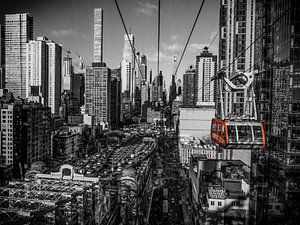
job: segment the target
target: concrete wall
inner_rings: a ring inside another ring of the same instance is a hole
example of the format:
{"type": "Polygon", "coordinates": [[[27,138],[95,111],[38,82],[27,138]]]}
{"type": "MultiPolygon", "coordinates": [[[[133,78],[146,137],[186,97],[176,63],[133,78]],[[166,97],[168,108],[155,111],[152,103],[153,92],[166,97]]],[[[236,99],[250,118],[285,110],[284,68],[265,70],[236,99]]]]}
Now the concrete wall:
{"type": "Polygon", "coordinates": [[[215,109],[212,107],[196,107],[194,108],[179,108],[180,113],[179,120],[179,136],[192,136],[197,137],[202,139],[209,138],[210,138],[210,131],[211,121],[215,116],[215,109]]]}

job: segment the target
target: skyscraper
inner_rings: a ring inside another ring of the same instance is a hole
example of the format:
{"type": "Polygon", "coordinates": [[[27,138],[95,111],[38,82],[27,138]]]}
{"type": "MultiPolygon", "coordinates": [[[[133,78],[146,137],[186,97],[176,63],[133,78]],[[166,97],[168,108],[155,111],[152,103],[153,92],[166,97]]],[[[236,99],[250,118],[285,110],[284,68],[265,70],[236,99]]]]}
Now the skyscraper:
{"type": "Polygon", "coordinates": [[[61,99],[61,76],[62,68],[61,70],[62,62],[62,46],[58,44],[53,41],[47,41],[48,49],[48,69],[49,73],[48,78],[48,105],[51,109],[52,114],[58,114],[59,112],[60,103],[61,99]]]}
{"type": "Polygon", "coordinates": [[[92,63],[92,66],[86,68],[85,87],[85,104],[88,114],[94,117],[94,125],[101,125],[103,129],[107,129],[110,124],[110,89],[111,71],[102,60],[103,56],[102,47],[102,37],[103,33],[102,26],[103,23],[102,16],[103,13],[101,9],[95,9],[94,13],[94,28],[94,58],[95,62],[92,63]]]}
{"type": "Polygon", "coordinates": [[[215,87],[214,82],[210,82],[212,77],[215,75],[217,67],[217,56],[210,53],[208,47],[204,47],[203,51],[200,55],[196,56],[196,71],[198,99],[198,102],[214,102],[215,87]]]}
{"type": "Polygon", "coordinates": [[[131,47],[130,43],[130,41],[134,49],[134,36],[133,34],[129,34],[129,40],[126,34],[124,36],[124,43],[123,54],[121,74],[122,88],[122,93],[124,92],[128,92],[130,97],[130,101],[134,101],[134,96],[136,79],[135,74],[135,68],[134,53],[131,47]]]}
{"type": "Polygon", "coordinates": [[[192,65],[185,71],[185,73],[183,76],[183,95],[182,99],[183,103],[183,106],[193,107],[196,105],[197,99],[197,94],[196,75],[196,71],[192,65]]]}
{"type": "Polygon", "coordinates": [[[32,40],[27,43],[26,48],[27,46],[26,63],[26,99],[30,96],[41,96],[43,104],[48,105],[48,45],[46,44],[47,38],[45,37],[38,37],[37,40],[32,40]]]}
{"type": "MultiPolygon", "coordinates": [[[[255,40],[255,0],[228,0],[226,1],[220,1],[220,23],[219,30],[220,28],[219,43],[219,69],[226,68],[229,77],[237,70],[246,71],[253,70],[254,62],[254,45],[249,46],[255,40]]],[[[226,93],[225,102],[228,106],[228,114],[234,114],[240,117],[243,111],[244,99],[244,94],[241,90],[235,93],[226,93]],[[230,101],[233,104],[229,104],[230,101]]]]}
{"type": "Polygon", "coordinates": [[[26,44],[28,41],[33,39],[33,17],[29,16],[26,12],[22,14],[9,14],[5,15],[5,83],[5,87],[14,93],[14,96],[24,98],[26,97],[26,44]]]}
{"type": "Polygon", "coordinates": [[[103,10],[100,8],[95,8],[94,11],[94,55],[93,62],[102,62],[103,60],[103,10]]]}

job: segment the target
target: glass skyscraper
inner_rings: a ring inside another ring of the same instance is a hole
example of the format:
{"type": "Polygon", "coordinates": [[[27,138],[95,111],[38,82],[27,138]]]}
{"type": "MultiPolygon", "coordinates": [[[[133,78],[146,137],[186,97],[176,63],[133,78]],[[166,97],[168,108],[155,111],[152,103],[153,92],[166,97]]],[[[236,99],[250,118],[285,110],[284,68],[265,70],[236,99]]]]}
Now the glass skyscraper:
{"type": "Polygon", "coordinates": [[[26,97],[26,44],[28,41],[33,39],[33,17],[29,16],[26,12],[22,14],[9,14],[5,15],[5,86],[8,90],[13,92],[14,96],[24,98],[26,97]]]}

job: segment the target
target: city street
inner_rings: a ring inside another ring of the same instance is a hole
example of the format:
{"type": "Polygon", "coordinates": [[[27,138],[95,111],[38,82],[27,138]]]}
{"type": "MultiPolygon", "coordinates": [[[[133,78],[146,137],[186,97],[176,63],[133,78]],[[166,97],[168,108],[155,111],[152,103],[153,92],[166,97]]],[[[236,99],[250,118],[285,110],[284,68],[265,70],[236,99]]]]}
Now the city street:
{"type": "Polygon", "coordinates": [[[181,176],[181,167],[179,161],[179,156],[177,146],[177,141],[170,139],[165,139],[160,142],[161,150],[160,154],[163,167],[162,174],[163,184],[161,187],[154,189],[153,200],[149,220],[149,224],[173,224],[175,225],[192,224],[190,216],[188,212],[189,204],[188,190],[188,186],[185,180],[181,176]]]}

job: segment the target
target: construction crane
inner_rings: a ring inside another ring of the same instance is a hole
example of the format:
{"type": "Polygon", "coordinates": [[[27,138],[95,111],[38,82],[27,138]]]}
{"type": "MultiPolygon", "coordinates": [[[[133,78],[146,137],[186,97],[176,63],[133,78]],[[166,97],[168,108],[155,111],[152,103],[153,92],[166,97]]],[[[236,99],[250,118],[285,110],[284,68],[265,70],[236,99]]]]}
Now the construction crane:
{"type": "Polygon", "coordinates": [[[263,123],[257,120],[257,115],[253,85],[254,76],[254,72],[249,72],[249,73],[237,71],[228,79],[225,71],[221,71],[214,76],[211,80],[215,80],[217,83],[217,87],[219,103],[217,118],[212,119],[211,128],[211,139],[220,146],[226,149],[264,149],[266,146],[266,137],[263,123]],[[244,97],[243,112],[242,116],[238,116],[231,113],[230,103],[232,105],[232,94],[238,91],[244,91],[244,97]]]}

